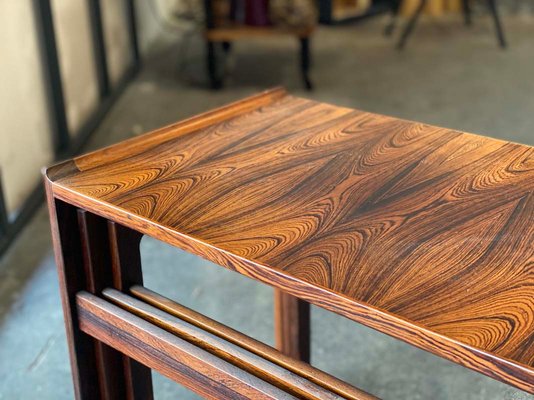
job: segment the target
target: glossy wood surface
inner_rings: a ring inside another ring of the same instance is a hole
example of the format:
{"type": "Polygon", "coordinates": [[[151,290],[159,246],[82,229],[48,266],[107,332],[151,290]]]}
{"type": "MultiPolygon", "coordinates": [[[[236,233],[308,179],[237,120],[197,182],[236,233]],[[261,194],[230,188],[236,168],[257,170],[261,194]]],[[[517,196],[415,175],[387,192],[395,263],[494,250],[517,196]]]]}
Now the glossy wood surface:
{"type": "Polygon", "coordinates": [[[296,397],[258,378],[182,339],[112,304],[86,292],[78,292],[76,298],[80,329],[87,334],[133,358],[144,365],[156,370],[167,377],[182,384],[205,398],[217,400],[222,399],[295,399],[296,397]]]}
{"type": "Polygon", "coordinates": [[[244,274],[490,376],[534,393],[534,149],[528,146],[293,97],[277,89],[48,169],[53,195],[244,274]]]}
{"type": "Polygon", "coordinates": [[[310,304],[291,295],[287,294],[281,290],[275,288],[274,297],[274,308],[275,341],[276,349],[292,358],[310,363],[311,350],[310,345],[311,335],[310,304]]]}
{"type": "MultiPolygon", "coordinates": [[[[118,238],[122,235],[108,234],[108,221],[54,198],[48,182],[46,187],[61,298],[62,301],[75,398],[80,400],[93,399],[113,400],[118,399],[132,400],[139,399],[148,400],[152,399],[152,383],[150,370],[111,348],[87,335],[80,330],[76,311],[75,296],[81,289],[94,293],[99,292],[104,288],[112,285],[116,271],[112,270],[109,254],[110,242],[118,238]]],[[[139,252],[134,243],[128,243],[129,252],[128,259],[133,260],[139,252]]],[[[131,263],[126,274],[134,276],[136,264],[131,263]]],[[[122,253],[118,253],[117,258],[122,259],[122,253]]],[[[141,279],[133,282],[141,284],[141,279]]]]}
{"type": "MultiPolygon", "coordinates": [[[[113,289],[106,289],[103,293],[104,297],[126,310],[163,329],[254,375],[261,379],[278,387],[286,392],[303,399],[346,399],[369,400],[376,398],[348,385],[340,382],[305,363],[300,363],[289,358],[289,368],[276,361],[280,358],[285,359],[282,354],[272,348],[269,354],[273,356],[274,362],[261,354],[264,346],[258,349],[253,345],[248,350],[232,340],[228,340],[218,333],[218,324],[214,321],[209,323],[209,330],[204,329],[190,322],[191,319],[198,320],[203,317],[190,310],[186,313],[189,317],[185,320],[177,316],[179,312],[169,313],[164,310],[133,297],[113,289]],[[300,365],[307,366],[307,369],[312,371],[312,377],[316,375],[320,377],[324,376],[327,382],[332,384],[334,391],[315,382],[319,379],[310,379],[299,371],[300,365]],[[346,393],[350,396],[344,396],[343,388],[350,388],[346,393]]],[[[253,343],[253,339],[248,340],[246,335],[238,334],[242,342],[253,343]]],[[[223,334],[227,334],[231,330],[223,325],[223,334]]],[[[180,309],[179,305],[173,304],[173,310],[180,309]]],[[[154,300],[154,293],[149,296],[154,300]]],[[[165,309],[169,306],[168,300],[165,309]]]]}
{"type": "MultiPolygon", "coordinates": [[[[207,332],[217,336],[230,343],[234,344],[292,372],[345,398],[353,400],[374,399],[374,397],[324,372],[313,367],[307,363],[286,355],[267,345],[229,327],[211,319],[148,289],[137,285],[129,289],[131,293],[142,301],[181,319],[207,332]]],[[[111,300],[120,301],[107,290],[103,295],[111,300]]],[[[133,313],[146,314],[143,310],[131,308],[133,313]]]]}

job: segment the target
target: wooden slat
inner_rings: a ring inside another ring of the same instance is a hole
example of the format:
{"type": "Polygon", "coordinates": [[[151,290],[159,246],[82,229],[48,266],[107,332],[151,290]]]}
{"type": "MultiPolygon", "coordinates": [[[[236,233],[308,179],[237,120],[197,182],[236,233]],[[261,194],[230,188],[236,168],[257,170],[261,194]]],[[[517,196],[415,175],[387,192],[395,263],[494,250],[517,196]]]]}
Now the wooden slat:
{"type": "Polygon", "coordinates": [[[110,303],[87,292],[79,292],[76,296],[79,324],[80,329],[87,334],[122,352],[128,356],[157,371],[208,399],[291,399],[296,398],[262,380],[170,333],[110,303]]]}
{"type": "MultiPolygon", "coordinates": [[[[279,352],[275,349],[265,344],[179,304],[142,286],[133,286],[130,290],[135,296],[152,305],[164,311],[223,339],[255,354],[296,374],[345,398],[353,400],[368,400],[376,398],[350,385],[303,362],[298,361],[279,352]]],[[[116,300],[116,296],[111,296],[109,291],[105,291],[105,295],[116,300]]]]}
{"type": "Polygon", "coordinates": [[[340,399],[340,396],[325,389],[296,374],[253,353],[180,319],[161,310],[113,289],[105,289],[103,295],[112,300],[123,308],[160,327],[228,362],[266,381],[299,398],[312,400],[327,399],[340,399]]]}

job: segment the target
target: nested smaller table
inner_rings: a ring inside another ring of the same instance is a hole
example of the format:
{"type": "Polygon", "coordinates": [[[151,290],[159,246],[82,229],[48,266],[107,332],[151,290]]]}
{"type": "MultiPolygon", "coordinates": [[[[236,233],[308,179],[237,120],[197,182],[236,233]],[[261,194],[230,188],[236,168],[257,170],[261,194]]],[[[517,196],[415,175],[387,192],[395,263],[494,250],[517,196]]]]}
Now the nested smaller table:
{"type": "Polygon", "coordinates": [[[336,398],[369,399],[369,395],[308,365],[309,357],[309,303],[317,305],[528,392],[534,394],[534,149],[528,146],[293,97],[281,89],[275,89],[47,169],[45,178],[76,393],[78,398],[151,398],[150,367],[210,398],[336,398]],[[276,350],[143,288],[139,249],[141,235],[148,235],[275,287],[276,350]]]}

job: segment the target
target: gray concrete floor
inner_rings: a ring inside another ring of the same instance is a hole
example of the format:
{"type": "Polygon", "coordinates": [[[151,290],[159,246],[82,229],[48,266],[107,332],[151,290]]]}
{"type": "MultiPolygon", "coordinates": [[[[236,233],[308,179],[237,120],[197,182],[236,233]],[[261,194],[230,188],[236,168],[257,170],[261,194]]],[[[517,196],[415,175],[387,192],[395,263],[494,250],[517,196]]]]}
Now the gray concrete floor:
{"type": "MultiPolygon", "coordinates": [[[[505,23],[511,47],[505,52],[497,48],[489,19],[480,18],[472,29],[464,28],[459,19],[452,19],[422,22],[403,54],[394,50],[391,41],[381,35],[385,20],[377,19],[359,25],[319,29],[314,42],[314,93],[305,93],[300,85],[294,39],[263,40],[236,43],[231,61],[231,76],[224,91],[212,92],[201,87],[204,81],[201,43],[197,37],[189,41],[185,58],[177,59],[178,45],[162,46],[146,64],[140,75],[119,100],[101,126],[88,147],[95,148],[160,126],[274,85],[283,84],[293,93],[316,99],[534,145],[534,20],[523,18],[507,19],[505,23]]],[[[0,263],[0,399],[71,399],[73,394],[46,211],[43,207],[0,263]]],[[[384,399],[532,399],[529,395],[318,308],[313,308],[313,364],[384,399]]],[[[147,286],[182,303],[268,343],[272,343],[272,290],[267,287],[146,237],[141,244],[147,286]]],[[[156,399],[197,397],[159,376],[155,376],[156,399]]]]}

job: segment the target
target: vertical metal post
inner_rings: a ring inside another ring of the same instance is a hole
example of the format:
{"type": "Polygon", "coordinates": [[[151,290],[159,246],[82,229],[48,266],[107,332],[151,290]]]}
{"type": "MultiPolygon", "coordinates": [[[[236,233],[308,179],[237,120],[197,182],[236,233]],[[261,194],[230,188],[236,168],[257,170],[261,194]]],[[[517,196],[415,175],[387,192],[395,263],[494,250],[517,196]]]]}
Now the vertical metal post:
{"type": "Polygon", "coordinates": [[[1,175],[2,171],[0,169],[0,237],[6,234],[7,232],[8,227],[9,223],[8,218],[7,207],[5,201],[1,175]]]}
{"type": "Polygon", "coordinates": [[[38,35],[40,42],[41,55],[43,62],[45,76],[45,80],[48,84],[47,89],[50,110],[54,146],[57,157],[69,148],[70,138],[66,115],[61,74],[56,43],[53,19],[50,0],[33,0],[34,9],[38,35]]]}
{"type": "Polygon", "coordinates": [[[100,0],[88,0],[89,11],[90,13],[93,46],[97,75],[99,86],[100,99],[106,98],[110,92],[110,86],[105,43],[102,19],[101,5],[100,0]]]}

